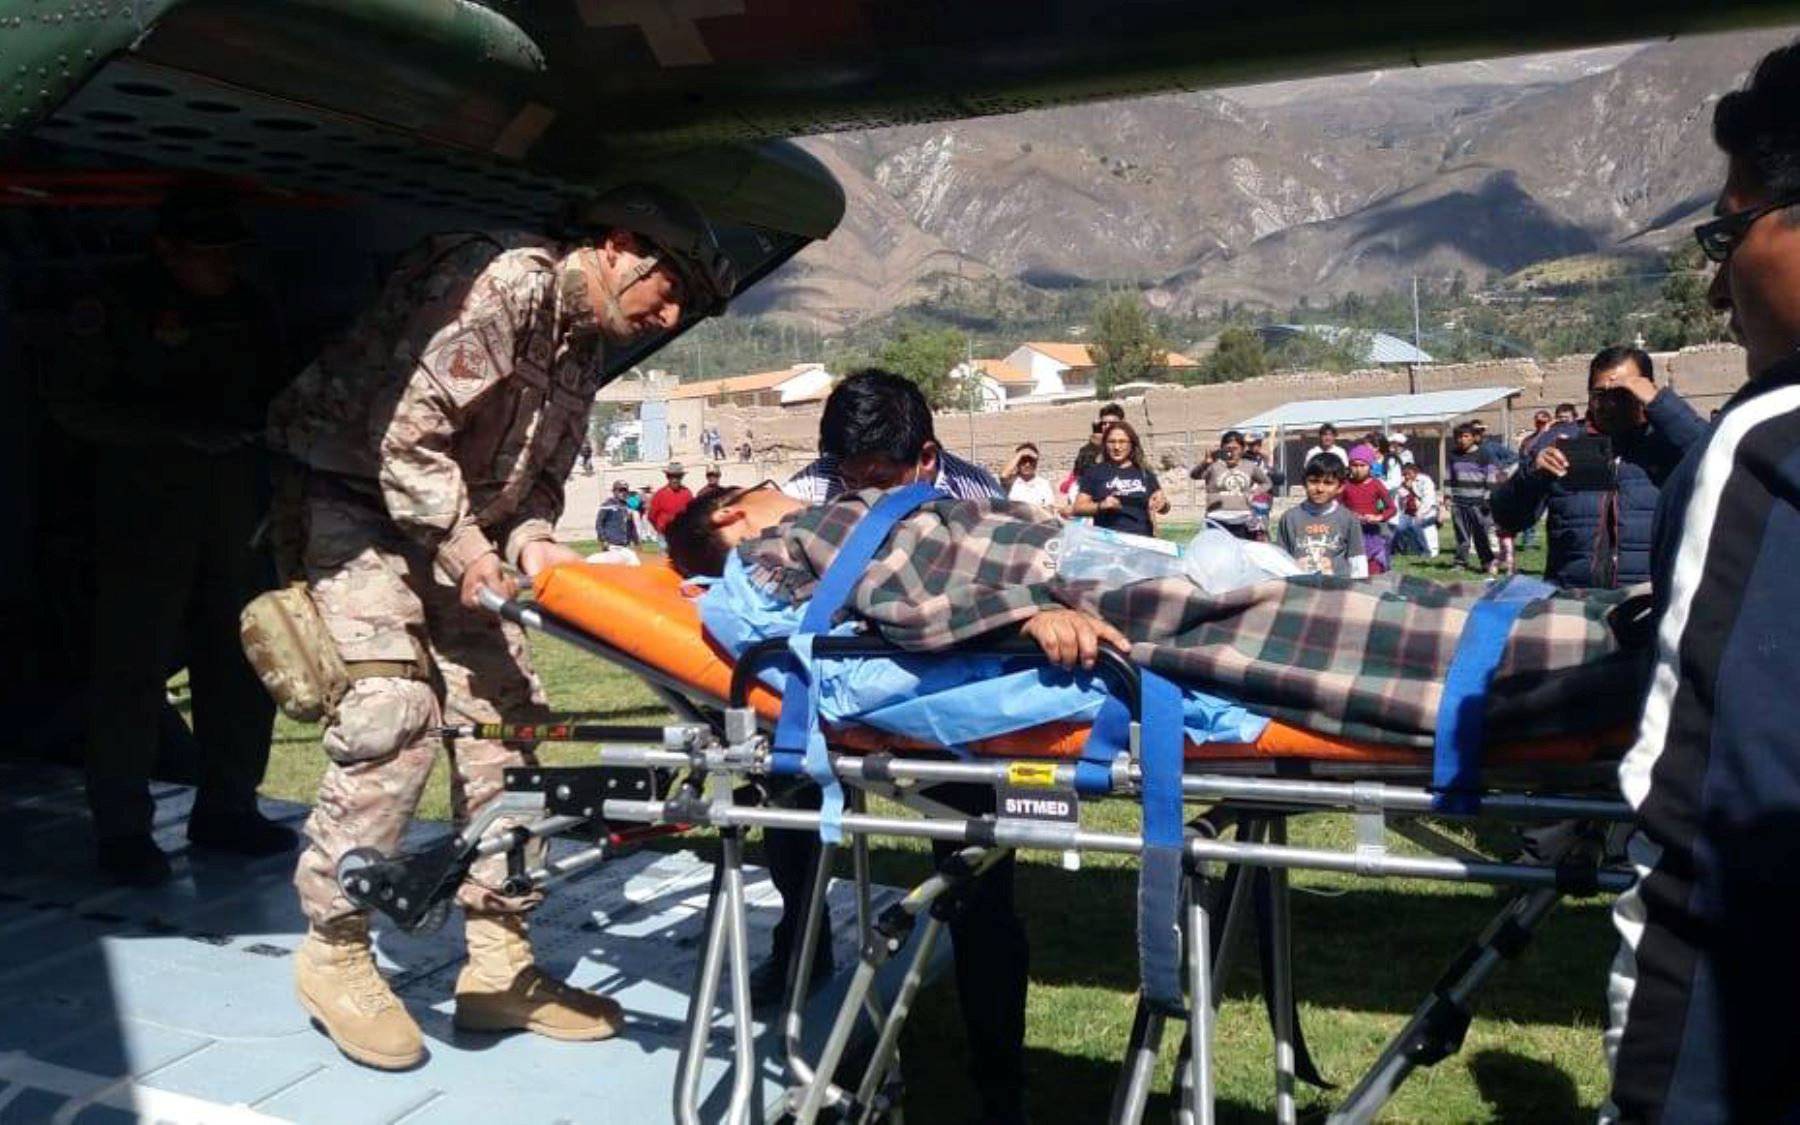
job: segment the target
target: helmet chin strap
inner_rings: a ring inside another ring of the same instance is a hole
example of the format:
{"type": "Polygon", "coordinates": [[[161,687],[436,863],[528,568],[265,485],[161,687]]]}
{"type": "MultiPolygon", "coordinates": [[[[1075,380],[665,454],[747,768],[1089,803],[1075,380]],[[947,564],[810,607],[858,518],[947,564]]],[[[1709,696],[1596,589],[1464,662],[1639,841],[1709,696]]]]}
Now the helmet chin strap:
{"type": "Polygon", "coordinates": [[[641,257],[638,264],[622,275],[621,282],[616,291],[615,297],[621,296],[629,289],[649,276],[662,262],[658,254],[651,253],[641,257]]]}
{"type": "Polygon", "coordinates": [[[609,287],[601,282],[604,275],[598,249],[590,246],[584,253],[589,259],[588,267],[594,279],[602,321],[610,321],[615,326],[625,326],[626,320],[620,299],[628,290],[648,277],[661,263],[661,255],[654,253],[645,254],[639,259],[638,263],[617,277],[617,287],[609,287]]]}

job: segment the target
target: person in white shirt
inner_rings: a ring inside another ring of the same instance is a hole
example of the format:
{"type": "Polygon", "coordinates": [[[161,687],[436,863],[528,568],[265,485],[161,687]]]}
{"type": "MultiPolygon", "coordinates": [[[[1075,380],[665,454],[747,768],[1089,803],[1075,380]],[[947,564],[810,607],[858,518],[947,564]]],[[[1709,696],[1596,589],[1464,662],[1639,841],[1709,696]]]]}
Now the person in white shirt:
{"type": "Polygon", "coordinates": [[[1001,474],[1001,481],[1007,488],[1008,499],[1015,502],[1027,503],[1048,509],[1060,515],[1064,514],[1065,505],[1061,504],[1050,481],[1038,473],[1040,453],[1035,444],[1029,442],[1018,445],[1001,474]]]}
{"type": "Polygon", "coordinates": [[[1400,511],[1396,523],[1396,548],[1402,553],[1412,553],[1416,547],[1428,558],[1436,558],[1440,550],[1438,527],[1440,516],[1438,493],[1433,481],[1411,461],[1401,465],[1401,484],[1397,494],[1400,511]]]}
{"type": "Polygon", "coordinates": [[[1330,423],[1325,423],[1319,427],[1318,444],[1308,450],[1302,461],[1302,465],[1310,465],[1317,456],[1324,455],[1335,457],[1348,469],[1348,457],[1343,447],[1338,444],[1336,426],[1330,423]]]}
{"type": "Polygon", "coordinates": [[[1395,433],[1387,436],[1384,460],[1384,480],[1392,486],[1397,487],[1402,478],[1402,470],[1405,465],[1414,462],[1414,456],[1408,448],[1408,437],[1403,433],[1395,433]]]}

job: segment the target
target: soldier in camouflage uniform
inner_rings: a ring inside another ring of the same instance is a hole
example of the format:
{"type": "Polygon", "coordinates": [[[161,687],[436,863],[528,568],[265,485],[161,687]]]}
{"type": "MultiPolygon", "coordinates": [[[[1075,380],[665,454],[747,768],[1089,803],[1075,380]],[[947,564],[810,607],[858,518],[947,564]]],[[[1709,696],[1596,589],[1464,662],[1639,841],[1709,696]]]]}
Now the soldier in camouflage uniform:
{"type": "MultiPolygon", "coordinates": [[[[303,574],[352,680],[323,736],[331,762],[306,831],[309,842],[295,879],[310,931],[295,963],[300,1000],[349,1057],[382,1068],[408,1067],[423,1056],[419,1029],[374,970],[365,918],[341,894],[334,875],[339,858],[354,846],[396,850],[444,742],[430,732],[442,724],[533,720],[545,700],[519,629],[476,607],[483,587],[510,597],[517,591],[506,563],[530,575],[578,556],[553,538],[566,478],[579,450],[608,346],[621,347],[713,310],[731,291],[730,269],[703,218],[685,202],[651,188],[634,188],[611,194],[590,208],[586,219],[602,236],[565,245],[523,236],[458,235],[434,237],[402,261],[365,317],[305,370],[269,413],[273,441],[307,468],[303,574]]],[[[535,969],[522,918],[539,896],[506,894],[502,856],[478,861],[458,897],[468,916],[469,962],[456,982],[456,1024],[485,1031],[523,1028],[564,1039],[604,1039],[620,1025],[617,1003],[545,978],[535,969]]],[[[503,768],[532,762],[531,749],[464,739],[451,745],[453,815],[462,823],[500,793],[503,768]]]]}

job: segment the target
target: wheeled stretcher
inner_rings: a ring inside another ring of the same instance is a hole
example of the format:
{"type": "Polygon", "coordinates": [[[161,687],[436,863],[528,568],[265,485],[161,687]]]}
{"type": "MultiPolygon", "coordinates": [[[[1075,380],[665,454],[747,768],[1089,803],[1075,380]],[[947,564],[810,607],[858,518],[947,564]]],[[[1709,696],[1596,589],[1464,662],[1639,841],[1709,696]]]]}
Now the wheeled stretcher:
{"type": "MultiPolygon", "coordinates": [[[[533,603],[492,601],[493,610],[636,673],[670,706],[678,721],[663,727],[562,726],[446,730],[447,736],[577,740],[594,744],[593,766],[512,770],[505,794],[460,833],[412,857],[348,856],[339,876],[349,896],[413,926],[428,922],[476,857],[505,851],[519,886],[547,884],[589,867],[650,834],[708,825],[722,841],[674,1103],[676,1120],[698,1121],[699,1070],[727,978],[733,1035],[733,1085],[725,1120],[750,1121],[755,1055],[748,988],[742,837],[752,827],[842,832],[859,890],[860,962],[822,1048],[809,1059],[802,1048],[802,987],[791,989],[783,1018],[794,1119],[899,1120],[899,1033],[958,893],[1011,848],[1143,856],[1139,945],[1145,983],[1113,1102],[1112,1121],[1141,1121],[1167,1021],[1185,1020],[1188,1043],[1175,1094],[1183,1121],[1212,1121],[1211,1029],[1219,970],[1256,923],[1274,1036],[1277,1120],[1296,1119],[1295,1081],[1310,1069],[1295,1027],[1286,873],[1290,868],[1492,884],[1517,888],[1333,1115],[1333,1121],[1370,1121],[1414,1067],[1432,1064],[1458,1049],[1476,991],[1500,964],[1517,953],[1561,896],[1623,890],[1629,875],[1602,866],[1599,849],[1580,849],[1552,864],[1495,862],[1447,845],[1418,818],[1485,816],[1523,823],[1574,820],[1603,825],[1628,819],[1612,778],[1619,737],[1581,736],[1489,750],[1478,789],[1466,787],[1451,800],[1430,785],[1433,761],[1418,751],[1318,736],[1274,722],[1252,743],[1181,743],[1179,771],[1145,757],[1155,718],[1147,722],[1145,677],[1122,655],[1105,653],[1098,669],[1131,721],[1112,759],[1096,763],[1085,728],[1060,723],[958,749],[958,754],[857,727],[824,731],[830,777],[847,791],[841,814],[779,807],[781,785],[818,771],[773,747],[782,700],[757,674],[787,659],[787,645],[767,642],[732,663],[703,636],[695,606],[667,567],[563,566],[539,578],[533,603]],[[1078,801],[1080,795],[1145,801],[1146,833],[1094,833],[1072,819],[965,815],[934,804],[922,789],[949,781],[1078,801]],[[953,862],[877,917],[869,909],[868,840],[886,836],[950,841],[962,846],[953,862]],[[1358,829],[1353,850],[1304,849],[1287,843],[1288,818],[1318,809],[1352,812],[1358,829]],[[580,836],[587,848],[528,870],[523,845],[543,836],[580,836]],[[919,932],[891,1006],[877,1003],[874,975],[919,932]],[[859,1022],[870,1020],[875,1042],[857,1079],[838,1078],[859,1022]],[[1151,838],[1152,803],[1179,816],[1177,844],[1151,838]],[[1446,854],[1404,856],[1387,850],[1387,828],[1446,854]],[[870,813],[871,793],[912,809],[915,818],[870,813]],[[1150,867],[1176,865],[1152,886],[1150,867]]],[[[789,980],[811,963],[836,846],[823,847],[789,980]]],[[[892,654],[875,638],[817,638],[814,657],[840,660],[892,654]]]]}

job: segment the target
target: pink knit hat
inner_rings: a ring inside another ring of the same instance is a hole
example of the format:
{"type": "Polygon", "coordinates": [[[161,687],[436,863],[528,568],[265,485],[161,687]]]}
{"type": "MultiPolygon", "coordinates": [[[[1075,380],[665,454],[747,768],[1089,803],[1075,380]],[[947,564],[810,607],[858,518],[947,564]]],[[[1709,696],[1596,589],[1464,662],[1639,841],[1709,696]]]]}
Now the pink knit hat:
{"type": "Polygon", "coordinates": [[[1373,466],[1377,459],[1375,451],[1368,443],[1361,443],[1351,448],[1348,453],[1348,457],[1351,462],[1360,461],[1367,465],[1373,466]]]}

